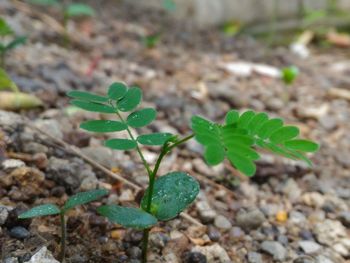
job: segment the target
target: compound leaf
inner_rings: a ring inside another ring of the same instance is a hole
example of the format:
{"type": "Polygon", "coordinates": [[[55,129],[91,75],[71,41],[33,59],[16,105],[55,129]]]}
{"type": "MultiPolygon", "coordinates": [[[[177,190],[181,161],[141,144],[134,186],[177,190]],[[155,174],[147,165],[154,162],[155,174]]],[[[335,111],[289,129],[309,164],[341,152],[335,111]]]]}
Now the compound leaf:
{"type": "Polygon", "coordinates": [[[67,97],[68,96],[72,98],[81,100],[85,101],[98,102],[103,103],[108,101],[108,98],[103,96],[98,95],[93,93],[83,91],[79,91],[73,90],[67,93],[67,97]]]}
{"type": "Polygon", "coordinates": [[[132,127],[137,128],[145,126],[151,123],[156,117],[157,113],[155,109],[151,108],[146,108],[134,112],[130,114],[127,118],[127,124],[132,127]]]}
{"type": "Polygon", "coordinates": [[[18,218],[23,219],[37,217],[51,215],[59,214],[61,212],[59,208],[56,205],[52,204],[43,204],[45,205],[40,205],[33,208],[19,215],[18,218]]]}
{"type": "Polygon", "coordinates": [[[140,144],[152,146],[163,145],[170,139],[174,136],[173,135],[169,133],[153,133],[151,134],[146,134],[138,136],[137,140],[140,144]]]}
{"type": "Polygon", "coordinates": [[[105,189],[96,189],[98,190],[93,190],[85,192],[81,192],[69,197],[65,204],[63,208],[63,211],[66,211],[79,205],[82,205],[96,200],[108,194],[108,191],[105,189]]]}
{"type": "MultiPolygon", "coordinates": [[[[155,182],[153,192],[151,205],[150,209],[151,213],[159,220],[169,220],[175,217],[192,203],[198,194],[200,189],[199,184],[196,180],[187,174],[182,172],[172,172],[158,178],[155,182]]],[[[143,198],[141,204],[142,209],[146,210],[148,202],[148,196],[149,190],[147,189],[143,198]]]]}
{"type": "Polygon", "coordinates": [[[111,222],[119,224],[127,228],[140,229],[145,229],[149,228],[153,226],[157,223],[157,219],[150,214],[138,208],[124,207],[116,205],[105,205],[97,208],[98,213],[108,218],[111,222]]]}
{"type": "Polygon", "coordinates": [[[26,43],[27,39],[27,37],[25,36],[20,36],[18,37],[17,37],[9,43],[6,47],[7,50],[10,50],[15,48],[26,43]]]}
{"type": "Polygon", "coordinates": [[[256,166],[252,160],[250,158],[243,156],[238,152],[228,151],[227,154],[228,159],[229,159],[234,166],[240,171],[244,173],[245,175],[250,176],[254,175],[256,171],[256,166]]]}
{"type": "Polygon", "coordinates": [[[215,144],[210,144],[206,147],[205,151],[204,156],[206,160],[209,165],[216,165],[220,163],[224,160],[225,156],[225,150],[221,145],[215,144]]]}
{"type": "Polygon", "coordinates": [[[106,146],[112,149],[117,150],[128,150],[133,149],[137,147],[137,143],[135,141],[128,139],[110,139],[106,141],[105,142],[105,146],[106,146]]]}
{"type": "Polygon", "coordinates": [[[275,118],[267,121],[262,125],[260,129],[257,130],[257,134],[259,138],[265,139],[269,137],[272,133],[283,126],[283,120],[279,118],[275,118]]]}
{"type": "Polygon", "coordinates": [[[120,99],[117,104],[118,109],[123,112],[127,112],[132,110],[136,108],[140,103],[142,98],[142,91],[140,88],[136,87],[131,87],[133,88],[128,89],[126,93],[123,98],[120,99]]]}
{"type": "Polygon", "coordinates": [[[225,122],[227,125],[230,124],[234,124],[238,122],[239,116],[239,112],[236,110],[231,110],[228,112],[227,113],[225,117],[225,122]]]}
{"type": "Polygon", "coordinates": [[[75,100],[75,99],[71,101],[71,104],[85,110],[93,112],[106,113],[115,113],[115,112],[114,108],[108,105],[101,104],[87,101],[79,100],[75,100]]]}
{"type": "Polygon", "coordinates": [[[92,132],[115,132],[125,130],[127,129],[127,125],[119,121],[105,120],[90,120],[92,121],[87,121],[80,124],[80,128],[92,132]]]}

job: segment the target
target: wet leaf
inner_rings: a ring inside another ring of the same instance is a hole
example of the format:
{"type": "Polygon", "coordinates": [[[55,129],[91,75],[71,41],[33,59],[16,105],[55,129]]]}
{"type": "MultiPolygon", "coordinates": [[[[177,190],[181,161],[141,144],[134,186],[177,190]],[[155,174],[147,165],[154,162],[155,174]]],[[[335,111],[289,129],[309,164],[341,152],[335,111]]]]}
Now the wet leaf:
{"type": "Polygon", "coordinates": [[[162,145],[166,143],[167,141],[173,137],[173,135],[169,133],[153,133],[151,134],[146,134],[138,136],[137,140],[140,144],[154,146],[158,145],[162,145]]]}
{"type": "Polygon", "coordinates": [[[136,208],[124,207],[116,205],[106,205],[98,208],[97,210],[99,214],[108,218],[111,222],[119,224],[127,228],[142,229],[150,228],[157,223],[157,219],[150,214],[140,209],[136,208]]]}
{"type": "Polygon", "coordinates": [[[43,204],[45,205],[40,205],[29,210],[19,215],[18,218],[23,219],[37,217],[51,215],[59,214],[61,212],[59,208],[56,205],[52,204],[43,204]]]}
{"type": "Polygon", "coordinates": [[[109,86],[108,93],[108,97],[113,100],[118,100],[124,96],[126,94],[127,90],[127,86],[123,83],[119,82],[115,82],[109,86]]]}
{"type": "Polygon", "coordinates": [[[66,211],[79,205],[82,205],[96,200],[108,194],[108,191],[104,189],[96,189],[98,190],[93,190],[85,192],[81,192],[69,197],[65,204],[63,208],[63,211],[66,211]]]}
{"type": "Polygon", "coordinates": [[[128,89],[126,93],[123,98],[118,101],[117,106],[119,110],[123,112],[127,112],[132,110],[136,108],[140,103],[142,98],[142,92],[140,88],[136,87],[131,87],[133,88],[128,89]]]}
{"type": "Polygon", "coordinates": [[[106,141],[105,142],[105,146],[106,146],[112,149],[117,150],[128,150],[133,149],[137,147],[137,143],[135,141],[127,139],[110,139],[106,141]]]}
{"type": "Polygon", "coordinates": [[[319,146],[318,144],[308,140],[298,139],[293,140],[285,141],[284,144],[288,149],[296,150],[304,152],[314,152],[318,150],[319,146]]]}
{"type": "Polygon", "coordinates": [[[146,108],[134,112],[130,114],[127,118],[127,124],[132,127],[137,128],[145,126],[149,124],[156,118],[156,114],[157,114],[156,110],[152,108],[146,108]]]}
{"type": "Polygon", "coordinates": [[[115,109],[113,107],[106,105],[92,102],[79,100],[73,100],[72,99],[71,104],[87,111],[103,113],[115,113],[115,109]]]}
{"type": "Polygon", "coordinates": [[[103,120],[90,120],[92,121],[87,121],[80,124],[80,128],[81,128],[88,131],[95,132],[115,132],[125,130],[127,129],[127,125],[119,121],[103,120]]]}
{"type": "MultiPolygon", "coordinates": [[[[199,184],[194,178],[185,173],[181,172],[172,172],[160,177],[155,181],[152,199],[151,209],[151,213],[159,220],[169,220],[175,217],[192,203],[198,194],[200,189],[199,184]]],[[[143,198],[141,204],[142,209],[147,210],[148,192],[149,190],[147,189],[143,198]]]]}
{"type": "Polygon", "coordinates": [[[93,93],[82,91],[78,91],[74,90],[68,92],[67,95],[68,96],[72,98],[81,100],[86,101],[97,102],[101,102],[101,103],[109,101],[108,100],[108,98],[103,96],[98,95],[93,93]]]}

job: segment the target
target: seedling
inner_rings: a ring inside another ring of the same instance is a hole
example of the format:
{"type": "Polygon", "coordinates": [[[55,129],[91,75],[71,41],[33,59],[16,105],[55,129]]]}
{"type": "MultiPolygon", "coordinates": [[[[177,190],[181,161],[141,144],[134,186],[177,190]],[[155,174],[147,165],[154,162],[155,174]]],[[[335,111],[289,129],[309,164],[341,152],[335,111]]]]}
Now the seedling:
{"type": "Polygon", "coordinates": [[[142,244],[142,262],[147,262],[148,235],[151,228],[159,221],[165,221],[173,219],[194,201],[200,189],[198,182],[187,174],[179,171],[170,172],[163,176],[157,178],[158,170],[164,157],[176,147],[194,138],[204,146],[204,157],[209,165],[216,165],[222,162],[227,158],[236,169],[248,176],[252,176],[256,170],[254,162],[260,157],[255,148],[261,148],[292,159],[305,161],[311,165],[311,161],[306,157],[305,153],[314,152],[318,149],[318,145],[311,141],[298,139],[299,129],[294,126],[284,125],[283,119],[275,118],[270,119],[266,113],[259,113],[249,110],[241,114],[235,110],[228,111],[224,124],[212,122],[199,116],[193,116],[191,120],[192,134],[182,137],[168,133],[160,133],[142,134],[138,136],[134,136],[131,128],[140,128],[150,124],[156,118],[157,112],[154,108],[136,109],[142,100],[142,90],[137,87],[128,87],[122,83],[113,83],[108,90],[107,97],[83,91],[69,91],[68,96],[72,98],[71,104],[88,111],[111,114],[115,114],[118,120],[91,120],[81,123],[80,128],[92,132],[102,133],[126,131],[129,137],[128,139],[115,138],[106,140],[104,145],[115,150],[136,150],[149,177],[149,185],[141,201],[140,208],[123,207],[116,205],[105,205],[97,209],[98,213],[106,217],[113,222],[128,228],[143,229],[144,233],[142,244]],[[148,146],[161,146],[160,153],[153,167],[147,162],[141,149],[141,145],[148,146]],[[126,112],[130,112],[126,118],[123,117],[126,112]]]}
{"type": "Polygon", "coordinates": [[[23,45],[26,41],[26,37],[22,36],[15,36],[13,30],[7,23],[3,18],[0,18],[0,41],[1,39],[0,46],[0,67],[4,68],[5,64],[6,54],[10,51],[21,45],[23,45]],[[10,40],[5,42],[5,38],[10,40]]]}
{"type": "Polygon", "coordinates": [[[293,83],[299,74],[299,69],[295,66],[289,66],[291,67],[286,67],[282,69],[282,80],[283,80],[285,84],[289,85],[293,83]]]}
{"type": "Polygon", "coordinates": [[[161,34],[159,33],[155,34],[153,34],[143,37],[142,41],[143,41],[144,46],[150,49],[153,48],[160,42],[161,38],[161,34]]]}
{"type": "Polygon", "coordinates": [[[59,258],[60,262],[64,262],[65,258],[66,246],[66,226],[65,215],[67,211],[77,206],[86,204],[90,202],[94,201],[108,194],[108,191],[103,189],[99,189],[97,190],[93,190],[85,192],[81,192],[74,195],[69,198],[68,199],[62,208],[60,208],[53,204],[46,204],[37,206],[19,215],[19,218],[22,219],[38,217],[52,215],[60,215],[61,233],[61,245],[59,258]]]}
{"type": "Polygon", "coordinates": [[[29,0],[30,3],[38,5],[47,6],[57,7],[61,10],[62,16],[62,23],[65,31],[64,34],[65,45],[69,45],[70,40],[68,32],[68,22],[73,19],[84,17],[92,17],[96,14],[95,13],[94,9],[90,6],[86,4],[80,3],[73,3],[66,5],[65,5],[63,1],[55,0],[29,0]]]}

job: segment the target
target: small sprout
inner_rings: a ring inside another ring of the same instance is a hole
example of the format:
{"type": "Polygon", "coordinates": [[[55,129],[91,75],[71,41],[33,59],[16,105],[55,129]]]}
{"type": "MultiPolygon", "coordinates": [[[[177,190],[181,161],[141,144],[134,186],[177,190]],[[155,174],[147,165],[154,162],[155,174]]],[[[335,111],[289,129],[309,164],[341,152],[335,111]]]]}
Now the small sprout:
{"type": "Polygon", "coordinates": [[[14,49],[19,46],[25,44],[27,38],[23,36],[15,36],[13,30],[7,23],[4,19],[0,17],[0,37],[2,40],[0,43],[0,67],[4,68],[5,66],[5,59],[6,55],[9,51],[14,49]],[[9,39],[7,42],[3,41],[4,38],[9,39]]]}
{"type": "Polygon", "coordinates": [[[59,258],[60,262],[64,262],[66,247],[66,228],[65,213],[69,210],[77,206],[86,204],[96,200],[108,194],[108,191],[103,189],[99,189],[97,190],[93,190],[85,192],[81,192],[68,198],[68,199],[64,205],[61,209],[53,204],[46,204],[37,206],[19,215],[19,218],[22,219],[32,218],[51,215],[60,215],[61,229],[61,250],[59,258]]]}
{"type": "Polygon", "coordinates": [[[174,0],[163,0],[163,8],[166,10],[171,12],[176,10],[176,2],[175,4],[174,0]]]}
{"type": "Polygon", "coordinates": [[[150,49],[156,47],[156,45],[160,42],[161,38],[161,34],[159,33],[155,34],[153,34],[143,37],[143,42],[144,46],[150,49]]]}
{"type": "Polygon", "coordinates": [[[235,36],[239,31],[241,26],[239,25],[241,24],[235,21],[230,21],[226,23],[222,26],[222,31],[226,36],[231,37],[235,36]]]}
{"type": "Polygon", "coordinates": [[[68,19],[80,17],[91,17],[95,15],[95,13],[94,9],[90,6],[85,4],[79,3],[73,3],[69,5],[66,7],[64,14],[68,19]]]}
{"type": "Polygon", "coordinates": [[[299,74],[299,70],[298,68],[294,66],[290,66],[282,69],[282,78],[284,82],[285,83],[289,85],[293,83],[299,74]]]}
{"type": "Polygon", "coordinates": [[[190,123],[194,133],[183,138],[167,133],[158,132],[156,133],[142,134],[135,138],[130,128],[139,128],[151,124],[157,116],[157,111],[152,108],[137,109],[142,99],[142,89],[135,87],[128,88],[124,83],[117,82],[109,86],[108,93],[108,98],[95,94],[72,91],[67,94],[73,98],[72,104],[85,110],[106,113],[115,113],[119,120],[91,120],[82,123],[80,127],[91,132],[118,132],[124,130],[128,131],[129,139],[119,138],[109,139],[104,142],[105,146],[117,150],[129,150],[136,149],[149,176],[149,185],[143,197],[139,208],[124,207],[116,205],[107,205],[97,208],[98,213],[106,217],[112,222],[128,227],[138,229],[143,229],[142,262],[147,263],[148,236],[150,228],[160,221],[170,220],[176,217],[194,201],[200,190],[200,186],[194,178],[183,172],[172,172],[157,178],[158,170],[164,157],[176,147],[194,138],[205,148],[204,157],[209,165],[216,165],[228,159],[235,168],[247,176],[253,176],[256,171],[255,161],[260,158],[256,148],[261,148],[292,159],[302,160],[312,164],[305,154],[309,152],[315,152],[319,146],[314,142],[298,138],[299,132],[298,127],[285,125],[282,119],[270,118],[265,112],[257,113],[251,110],[240,113],[235,110],[229,111],[226,115],[224,124],[212,122],[199,116],[193,116],[190,123]],[[146,160],[141,149],[141,145],[161,147],[160,153],[153,168],[146,160]],[[122,114],[126,112],[130,112],[125,120],[122,114]]]}

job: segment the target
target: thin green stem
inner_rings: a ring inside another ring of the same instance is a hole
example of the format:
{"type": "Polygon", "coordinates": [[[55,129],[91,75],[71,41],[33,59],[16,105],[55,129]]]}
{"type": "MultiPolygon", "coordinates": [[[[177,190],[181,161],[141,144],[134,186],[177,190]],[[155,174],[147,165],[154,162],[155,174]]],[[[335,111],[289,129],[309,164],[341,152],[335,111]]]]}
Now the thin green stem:
{"type": "Polygon", "coordinates": [[[66,246],[66,227],[64,211],[60,213],[61,231],[61,249],[59,257],[59,261],[62,262],[66,261],[65,260],[66,246]]]}

